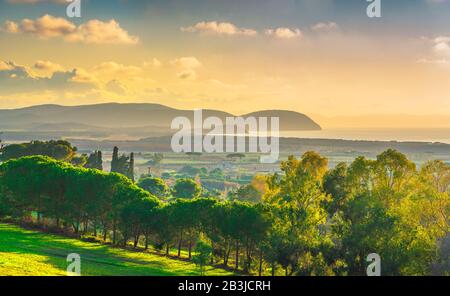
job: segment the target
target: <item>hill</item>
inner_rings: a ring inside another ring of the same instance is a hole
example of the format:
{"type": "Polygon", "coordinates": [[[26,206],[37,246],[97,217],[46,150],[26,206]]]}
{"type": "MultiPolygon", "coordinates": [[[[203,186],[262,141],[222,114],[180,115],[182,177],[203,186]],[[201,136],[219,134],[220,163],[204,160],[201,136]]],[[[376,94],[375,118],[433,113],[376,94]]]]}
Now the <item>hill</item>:
{"type": "MultiPolygon", "coordinates": [[[[0,130],[12,132],[69,132],[102,133],[107,137],[116,134],[124,134],[135,137],[146,137],[165,134],[171,134],[170,126],[173,119],[180,116],[187,117],[193,119],[193,111],[176,109],[158,104],[128,104],[108,103],[104,104],[75,106],[43,105],[17,109],[0,110],[0,130]]],[[[268,110],[241,115],[244,117],[255,116],[280,117],[280,130],[321,130],[320,126],[306,115],[297,112],[278,110],[268,110]]],[[[216,116],[223,120],[227,117],[232,117],[236,115],[217,110],[203,110],[203,117],[216,116]]]]}

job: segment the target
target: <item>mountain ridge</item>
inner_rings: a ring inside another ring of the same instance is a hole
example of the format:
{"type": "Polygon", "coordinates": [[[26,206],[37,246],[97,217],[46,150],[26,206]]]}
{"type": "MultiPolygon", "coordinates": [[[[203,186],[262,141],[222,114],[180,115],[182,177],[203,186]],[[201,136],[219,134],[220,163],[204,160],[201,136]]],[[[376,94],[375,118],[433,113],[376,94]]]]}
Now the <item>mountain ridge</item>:
{"type": "MultiPolygon", "coordinates": [[[[82,127],[98,129],[108,129],[123,128],[138,129],[142,127],[152,127],[170,130],[171,121],[176,117],[183,116],[193,120],[193,110],[188,110],[178,109],[155,103],[104,103],[102,104],[67,106],[52,104],[38,105],[15,109],[0,109],[0,130],[35,130],[42,126],[47,130],[70,127],[70,123],[78,123],[78,128],[82,127]]],[[[250,116],[280,117],[280,130],[321,130],[321,126],[306,115],[298,112],[285,110],[262,110],[245,114],[239,116],[246,118],[250,116]]],[[[221,110],[207,109],[203,109],[203,117],[217,116],[223,120],[227,117],[233,117],[237,116],[221,110]]]]}

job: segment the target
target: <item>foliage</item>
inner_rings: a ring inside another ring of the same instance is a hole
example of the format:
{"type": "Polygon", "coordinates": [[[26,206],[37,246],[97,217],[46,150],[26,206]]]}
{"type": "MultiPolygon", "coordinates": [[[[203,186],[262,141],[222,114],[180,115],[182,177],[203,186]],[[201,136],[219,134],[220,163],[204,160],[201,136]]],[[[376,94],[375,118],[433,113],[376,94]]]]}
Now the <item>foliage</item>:
{"type": "MultiPolygon", "coordinates": [[[[329,170],[327,159],[314,152],[307,152],[299,160],[292,156],[281,163],[281,173],[265,176],[256,176],[251,183],[232,193],[232,199],[224,201],[204,192],[199,183],[191,179],[177,179],[172,188],[173,199],[163,202],[161,196],[165,197],[167,187],[162,180],[149,177],[142,178],[136,185],[124,175],[83,168],[43,156],[35,156],[12,159],[0,165],[0,215],[19,222],[35,216],[38,224],[49,223],[58,229],[70,230],[80,236],[100,232],[103,239],[117,245],[127,245],[131,241],[134,247],[154,245],[159,250],[165,246],[165,253],[169,255],[174,248],[180,257],[184,256],[204,265],[208,259],[249,273],[297,275],[365,275],[367,265],[366,258],[371,252],[381,255],[383,275],[447,274],[450,200],[449,195],[449,166],[441,161],[430,161],[418,169],[406,156],[395,150],[387,150],[373,160],[358,156],[351,164],[340,164],[329,170]]],[[[120,162],[118,148],[114,150],[115,169],[120,162]]]]}
{"type": "Polygon", "coordinates": [[[72,146],[69,142],[63,140],[53,141],[54,140],[46,142],[40,141],[33,141],[28,143],[18,144],[13,144],[2,147],[1,151],[1,160],[5,161],[22,157],[26,156],[39,155],[48,156],[58,160],[62,160],[70,162],[75,155],[78,148],[72,146]]]}
{"type": "Polygon", "coordinates": [[[200,240],[196,244],[196,246],[195,250],[196,254],[192,258],[194,263],[198,266],[199,266],[200,271],[200,275],[204,275],[204,270],[205,264],[206,266],[209,261],[212,253],[212,247],[208,244],[205,242],[200,240]]]}
{"type": "Polygon", "coordinates": [[[201,193],[202,190],[200,185],[195,182],[194,180],[185,178],[187,179],[178,179],[173,187],[172,192],[173,190],[173,196],[177,198],[185,198],[190,199],[198,197],[201,193]]]}
{"type": "Polygon", "coordinates": [[[153,195],[161,199],[163,199],[168,196],[167,195],[169,190],[167,185],[166,184],[162,179],[150,177],[140,178],[137,184],[140,187],[149,192],[153,195]]]}
{"type": "Polygon", "coordinates": [[[102,152],[100,151],[94,151],[94,152],[90,154],[85,165],[83,165],[87,168],[102,170],[103,170],[103,165],[102,152]]]}

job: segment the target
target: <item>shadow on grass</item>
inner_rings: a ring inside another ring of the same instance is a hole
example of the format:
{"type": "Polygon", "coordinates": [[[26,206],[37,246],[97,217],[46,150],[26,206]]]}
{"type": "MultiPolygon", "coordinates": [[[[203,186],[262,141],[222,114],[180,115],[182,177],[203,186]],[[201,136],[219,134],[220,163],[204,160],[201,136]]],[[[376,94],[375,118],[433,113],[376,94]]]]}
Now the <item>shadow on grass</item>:
{"type": "Polygon", "coordinates": [[[197,275],[198,273],[194,264],[169,259],[164,257],[148,253],[133,253],[123,250],[114,248],[96,243],[88,243],[73,239],[54,235],[26,230],[7,224],[0,224],[0,252],[13,253],[27,255],[27,254],[45,256],[45,262],[65,272],[68,263],[66,261],[67,255],[71,253],[76,253],[80,255],[81,259],[82,274],[87,275],[153,275],[157,276],[172,275],[197,275]]]}

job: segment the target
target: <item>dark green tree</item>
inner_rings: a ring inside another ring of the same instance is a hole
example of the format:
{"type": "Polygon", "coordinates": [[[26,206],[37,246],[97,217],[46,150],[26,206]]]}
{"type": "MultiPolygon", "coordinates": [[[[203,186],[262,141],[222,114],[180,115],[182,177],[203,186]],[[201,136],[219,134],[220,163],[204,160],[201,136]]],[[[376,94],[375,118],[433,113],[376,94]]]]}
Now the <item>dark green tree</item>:
{"type": "Polygon", "coordinates": [[[140,178],[137,184],[140,187],[149,192],[153,195],[161,199],[165,199],[167,196],[169,190],[167,185],[166,184],[162,179],[150,177],[140,178]]]}
{"type": "Polygon", "coordinates": [[[200,275],[204,276],[204,267],[209,263],[212,252],[212,246],[207,243],[201,240],[200,240],[196,242],[195,254],[193,257],[193,262],[199,267],[200,271],[200,275]]]}
{"type": "Polygon", "coordinates": [[[172,190],[172,193],[175,198],[181,198],[190,199],[198,197],[201,194],[202,190],[201,186],[191,179],[178,179],[175,184],[172,190]]]}

